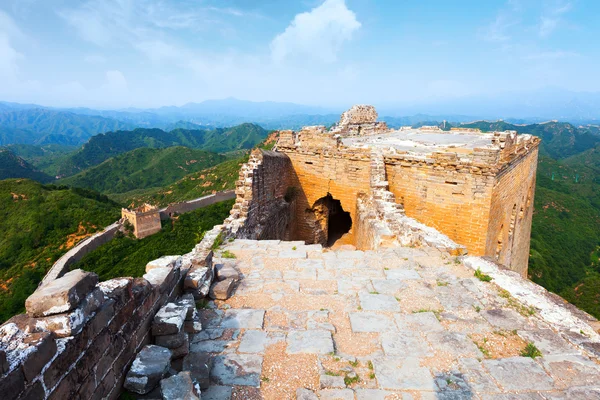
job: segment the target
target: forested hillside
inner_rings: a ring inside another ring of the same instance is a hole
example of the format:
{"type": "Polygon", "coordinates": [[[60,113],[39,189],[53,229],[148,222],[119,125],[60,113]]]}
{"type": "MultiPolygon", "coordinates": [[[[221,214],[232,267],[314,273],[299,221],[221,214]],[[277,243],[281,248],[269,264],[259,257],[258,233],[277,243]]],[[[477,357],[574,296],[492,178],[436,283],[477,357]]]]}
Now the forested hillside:
{"type": "Polygon", "coordinates": [[[106,194],[115,193],[121,193],[137,189],[160,187],[170,184],[190,173],[204,169],[224,161],[225,157],[221,155],[200,150],[192,149],[185,147],[177,146],[157,149],[153,148],[139,148],[109,159],[76,175],[58,181],[57,183],[75,187],[89,188],[106,194]]]}
{"type": "Polygon", "coordinates": [[[0,181],[0,305],[0,322],[17,313],[23,311],[24,301],[33,291],[46,272],[55,261],[79,240],[115,221],[120,215],[120,206],[104,196],[88,190],[45,185],[26,179],[9,179],[0,181]]]}
{"type": "Polygon", "coordinates": [[[111,157],[142,147],[155,148],[162,148],[174,146],[184,146],[214,152],[225,152],[243,149],[249,149],[260,143],[269,133],[259,126],[251,124],[243,124],[238,126],[226,129],[202,130],[190,130],[178,129],[168,132],[158,129],[136,129],[132,131],[118,131],[94,136],[79,150],[66,159],[59,167],[59,175],[66,177],[75,174],[88,168],[97,165],[111,157]]]}
{"type": "Polygon", "coordinates": [[[80,262],[73,265],[73,269],[79,268],[97,273],[102,280],[125,276],[141,277],[145,272],[146,263],[165,255],[178,255],[187,253],[202,239],[204,232],[211,229],[214,225],[221,224],[228,215],[233,204],[233,200],[219,203],[184,214],[163,224],[162,230],[158,233],[140,240],[126,236],[121,235],[87,255],[80,262]]]}
{"type": "Polygon", "coordinates": [[[42,182],[48,182],[52,180],[51,177],[37,170],[36,168],[20,157],[14,154],[9,150],[5,148],[0,148],[0,180],[11,178],[26,178],[42,182]]]}
{"type": "Polygon", "coordinates": [[[6,148],[32,165],[37,169],[53,177],[57,175],[58,170],[58,166],[68,155],[68,154],[73,152],[79,147],[75,146],[52,144],[42,145],[18,144],[7,145],[6,148]]]}
{"type": "Polygon", "coordinates": [[[242,164],[248,160],[248,155],[225,161],[215,166],[187,175],[181,179],[174,183],[161,188],[154,188],[147,190],[137,190],[111,196],[114,200],[132,207],[147,203],[165,206],[171,203],[184,201],[193,199],[219,191],[227,190],[235,188],[235,183],[239,177],[239,170],[242,164]]]}

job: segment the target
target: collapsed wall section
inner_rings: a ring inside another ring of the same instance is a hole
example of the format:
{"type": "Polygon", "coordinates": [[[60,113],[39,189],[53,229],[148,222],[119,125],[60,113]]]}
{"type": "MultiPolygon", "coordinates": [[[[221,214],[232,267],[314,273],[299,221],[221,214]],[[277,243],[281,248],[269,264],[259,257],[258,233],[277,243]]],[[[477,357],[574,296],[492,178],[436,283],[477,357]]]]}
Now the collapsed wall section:
{"type": "Polygon", "coordinates": [[[262,240],[275,239],[289,240],[289,233],[294,220],[294,194],[290,187],[293,172],[290,160],[285,154],[277,152],[258,149],[252,152],[248,163],[243,165],[240,171],[240,177],[236,185],[236,201],[232,209],[231,214],[226,223],[237,237],[248,239],[258,239],[262,240]]]}
{"type": "Polygon", "coordinates": [[[122,393],[123,382],[131,364],[140,350],[152,341],[152,326],[156,312],[167,303],[173,301],[184,289],[195,294],[204,290],[197,279],[198,271],[209,270],[212,280],[212,245],[221,226],[215,230],[208,232],[202,242],[191,252],[182,257],[172,256],[149,263],[143,278],[118,278],[99,283],[95,274],[74,270],[38,289],[26,302],[27,314],[15,316],[0,327],[0,391],[3,399],[118,399],[122,393]]]}

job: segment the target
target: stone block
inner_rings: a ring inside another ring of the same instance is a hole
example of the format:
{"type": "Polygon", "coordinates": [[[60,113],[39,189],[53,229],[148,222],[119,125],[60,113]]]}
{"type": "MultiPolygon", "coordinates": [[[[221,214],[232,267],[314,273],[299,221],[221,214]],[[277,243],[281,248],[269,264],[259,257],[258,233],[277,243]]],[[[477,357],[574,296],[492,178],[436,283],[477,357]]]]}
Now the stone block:
{"type": "Polygon", "coordinates": [[[175,278],[176,273],[177,269],[166,267],[160,267],[149,270],[150,271],[143,275],[143,278],[147,280],[153,287],[158,287],[161,293],[165,293],[170,289],[175,278]]]}
{"type": "Polygon", "coordinates": [[[36,318],[36,330],[41,331],[46,330],[54,332],[56,336],[61,338],[76,335],[80,333],[83,327],[103,303],[104,297],[99,287],[87,295],[77,308],[68,313],[52,315],[45,317],[36,318]]]}
{"type": "Polygon", "coordinates": [[[334,347],[331,332],[324,330],[309,330],[305,331],[293,331],[288,333],[287,340],[287,353],[291,354],[302,353],[327,354],[334,352],[334,347]]]}
{"type": "Polygon", "coordinates": [[[231,309],[225,311],[223,318],[220,324],[221,328],[261,329],[263,328],[265,310],[249,309],[231,309]]]}
{"type": "Polygon", "coordinates": [[[172,349],[182,346],[186,340],[188,334],[181,330],[180,332],[173,334],[155,336],[154,339],[156,345],[172,349]]]}
{"type": "Polygon", "coordinates": [[[32,333],[26,336],[23,340],[23,345],[27,346],[27,354],[21,364],[25,378],[28,382],[32,382],[56,353],[57,347],[54,335],[50,332],[41,332],[39,333],[32,333]]]}
{"type": "Polygon", "coordinates": [[[260,376],[262,369],[262,363],[263,359],[261,356],[248,354],[224,354],[214,358],[213,363],[213,367],[211,370],[211,378],[215,380],[218,384],[225,385],[234,385],[260,387],[260,376]]]}
{"type": "Polygon", "coordinates": [[[42,383],[38,380],[32,385],[25,389],[19,396],[19,400],[37,400],[45,398],[45,392],[42,383]]]}
{"type": "Polygon", "coordinates": [[[158,259],[151,261],[146,265],[145,270],[147,273],[153,269],[158,268],[180,268],[182,265],[182,256],[163,256],[158,259]]]}
{"type": "Polygon", "coordinates": [[[20,393],[24,390],[25,386],[25,378],[22,369],[18,366],[6,375],[2,376],[0,380],[0,393],[2,393],[3,399],[5,398],[9,400],[17,399],[20,393]]]}
{"type": "Polygon", "coordinates": [[[194,321],[184,321],[184,331],[189,334],[194,334],[198,333],[202,331],[202,325],[200,321],[192,320],[194,321]]]}
{"type": "Polygon", "coordinates": [[[184,283],[184,290],[197,291],[204,285],[208,282],[209,286],[213,279],[213,272],[212,267],[206,266],[193,266],[188,272],[185,278],[184,283]]]}
{"type": "Polygon", "coordinates": [[[195,300],[193,296],[193,295],[188,293],[181,296],[181,297],[177,302],[177,304],[187,307],[187,311],[185,319],[189,321],[190,320],[192,320],[195,314],[196,309],[195,300]]]}
{"type": "Polygon", "coordinates": [[[489,373],[502,388],[511,391],[527,391],[550,390],[554,389],[554,383],[552,378],[544,371],[542,367],[531,358],[521,357],[514,357],[497,360],[489,359],[482,362],[489,373]]]}
{"type": "Polygon", "coordinates": [[[213,364],[213,357],[207,354],[192,352],[185,356],[183,360],[183,370],[189,371],[194,382],[198,383],[203,390],[208,388],[210,385],[210,374],[213,364]]]}
{"type": "Polygon", "coordinates": [[[190,372],[185,371],[164,379],[160,381],[160,386],[163,400],[201,400],[198,396],[198,392],[191,377],[190,372]]]}
{"type": "Polygon", "coordinates": [[[159,346],[149,345],[144,347],[136,357],[125,379],[124,386],[126,389],[139,394],[146,394],[156,387],[167,372],[169,368],[171,357],[171,350],[159,346]]]}
{"type": "Polygon", "coordinates": [[[343,376],[335,376],[323,374],[321,374],[320,377],[320,385],[321,389],[336,388],[344,388],[346,387],[343,376]]]}
{"type": "Polygon", "coordinates": [[[5,351],[1,350],[0,351],[0,375],[6,374],[5,373],[9,371],[9,366],[6,355],[5,351]]]}
{"type": "Polygon", "coordinates": [[[209,297],[212,299],[227,300],[231,295],[235,286],[236,280],[229,278],[222,281],[213,283],[211,287],[210,286],[209,297]]]}
{"type": "Polygon", "coordinates": [[[228,265],[220,264],[216,264],[215,266],[216,276],[216,280],[221,281],[228,279],[240,280],[239,279],[239,272],[233,267],[228,265]]]}
{"type": "Polygon", "coordinates": [[[117,278],[98,283],[98,286],[102,291],[105,297],[114,300],[118,309],[130,300],[132,296],[132,288],[134,280],[131,278],[117,278]]]}
{"type": "Polygon", "coordinates": [[[176,348],[172,349],[172,359],[179,359],[189,354],[190,349],[190,345],[188,333],[184,333],[184,340],[181,346],[180,346],[176,348]]]}
{"type": "Polygon", "coordinates": [[[157,313],[154,318],[152,328],[152,335],[156,336],[177,334],[181,331],[187,312],[187,308],[174,303],[169,303],[162,307],[157,313]]]}
{"type": "Polygon", "coordinates": [[[296,400],[318,400],[318,397],[312,390],[304,388],[298,388],[296,391],[296,400]]]}
{"type": "Polygon", "coordinates": [[[28,315],[35,317],[39,317],[63,313],[73,310],[79,305],[89,292],[93,290],[98,281],[98,277],[95,273],[85,272],[78,269],[69,272],[62,277],[50,282],[36,290],[32,295],[27,298],[25,304],[28,315]]]}

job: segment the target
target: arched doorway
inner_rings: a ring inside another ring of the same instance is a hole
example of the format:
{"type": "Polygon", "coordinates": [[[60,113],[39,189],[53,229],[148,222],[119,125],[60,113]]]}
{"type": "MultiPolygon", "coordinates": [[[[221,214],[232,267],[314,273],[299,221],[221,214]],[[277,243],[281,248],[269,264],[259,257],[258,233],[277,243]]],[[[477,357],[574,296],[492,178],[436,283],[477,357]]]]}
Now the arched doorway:
{"type": "Polygon", "coordinates": [[[318,230],[315,234],[315,242],[322,244],[323,246],[330,247],[352,228],[352,220],[349,212],[345,211],[342,206],[340,201],[333,198],[330,193],[315,202],[311,210],[316,220],[316,224],[315,228],[318,230]]]}

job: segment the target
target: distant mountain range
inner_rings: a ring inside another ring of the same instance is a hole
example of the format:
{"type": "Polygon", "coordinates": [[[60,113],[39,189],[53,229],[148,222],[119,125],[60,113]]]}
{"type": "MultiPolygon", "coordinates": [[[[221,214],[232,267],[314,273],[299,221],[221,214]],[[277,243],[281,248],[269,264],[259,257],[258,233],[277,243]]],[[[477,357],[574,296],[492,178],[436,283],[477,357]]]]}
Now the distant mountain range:
{"type": "MultiPolygon", "coordinates": [[[[80,145],[95,134],[119,130],[129,130],[137,128],[156,128],[168,131],[176,129],[207,129],[233,126],[248,122],[257,124],[266,129],[297,129],[307,125],[331,125],[339,120],[339,115],[348,107],[317,107],[281,102],[255,102],[229,98],[220,100],[210,100],[198,103],[189,103],[179,107],[169,106],[151,109],[130,108],[118,110],[99,110],[87,108],[54,108],[31,104],[0,102],[0,145],[15,144],[45,144],[80,145]]],[[[536,92],[518,93],[508,93],[491,96],[468,97],[420,104],[376,104],[381,120],[386,122],[392,127],[447,121],[458,123],[487,119],[496,120],[500,119],[513,124],[537,123],[553,119],[583,125],[600,123],[600,94],[570,92],[557,89],[545,89],[536,92]]]]}

